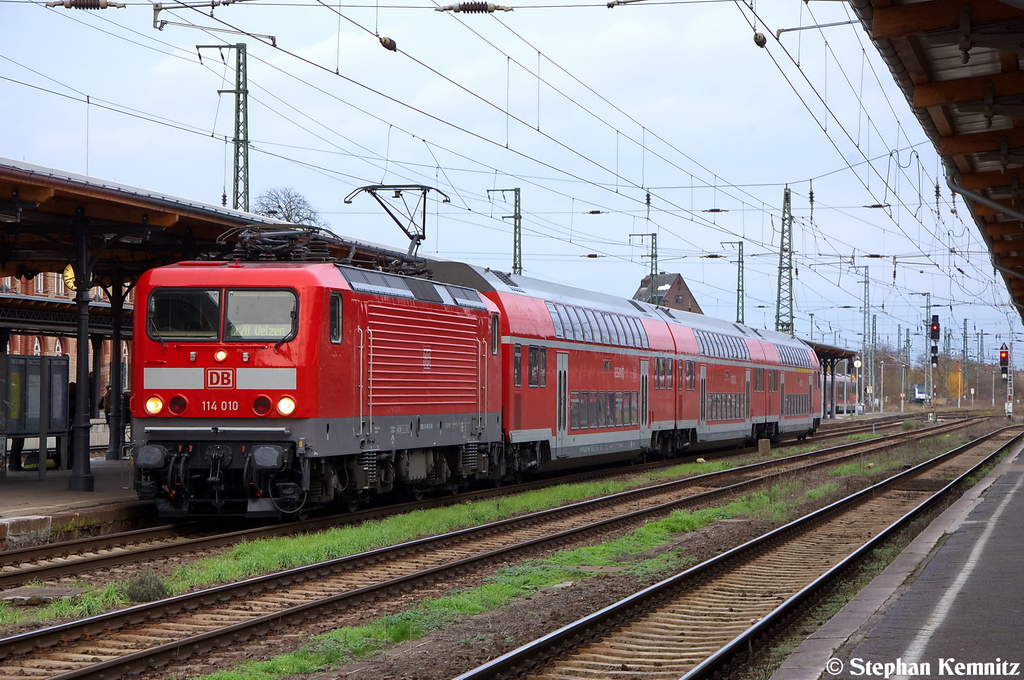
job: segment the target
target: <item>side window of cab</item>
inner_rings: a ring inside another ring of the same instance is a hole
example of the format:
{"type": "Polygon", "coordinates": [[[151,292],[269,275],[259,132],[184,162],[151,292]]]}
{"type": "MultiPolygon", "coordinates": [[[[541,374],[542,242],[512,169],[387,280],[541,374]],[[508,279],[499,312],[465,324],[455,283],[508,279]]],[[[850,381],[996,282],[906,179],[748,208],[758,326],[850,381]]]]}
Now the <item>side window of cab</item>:
{"type": "Polygon", "coordinates": [[[329,304],[329,325],[330,341],[335,344],[342,343],[342,298],[340,292],[332,292],[329,304]]]}

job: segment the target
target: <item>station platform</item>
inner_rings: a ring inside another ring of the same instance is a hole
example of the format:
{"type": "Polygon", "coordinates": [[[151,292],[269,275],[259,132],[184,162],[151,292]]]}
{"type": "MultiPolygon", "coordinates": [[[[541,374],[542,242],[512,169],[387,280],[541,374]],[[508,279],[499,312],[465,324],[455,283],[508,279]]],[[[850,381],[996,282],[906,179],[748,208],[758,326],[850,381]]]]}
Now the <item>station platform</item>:
{"type": "Polygon", "coordinates": [[[1020,545],[1024,534],[1024,443],[929,525],[889,566],[837,614],[796,649],[770,680],[842,680],[867,677],[900,678],[1024,676],[1024,567],[1020,545]]]}
{"type": "Polygon", "coordinates": [[[90,469],[94,483],[94,491],[72,491],[68,489],[69,470],[46,470],[45,479],[40,480],[37,470],[16,471],[8,470],[0,479],[0,550],[43,542],[65,540],[83,531],[94,533],[110,533],[139,527],[155,519],[156,513],[152,503],[140,501],[132,486],[130,462],[121,460],[107,461],[102,451],[94,451],[90,461],[90,469]]]}

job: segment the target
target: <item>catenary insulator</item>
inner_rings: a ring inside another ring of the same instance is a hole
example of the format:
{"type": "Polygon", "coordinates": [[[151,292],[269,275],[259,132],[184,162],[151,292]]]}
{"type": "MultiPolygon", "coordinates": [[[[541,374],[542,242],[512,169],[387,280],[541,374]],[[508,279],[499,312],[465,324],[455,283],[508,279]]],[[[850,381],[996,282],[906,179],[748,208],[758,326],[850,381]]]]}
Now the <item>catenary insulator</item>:
{"type": "Polygon", "coordinates": [[[496,11],[512,11],[511,7],[497,5],[491,2],[486,2],[479,1],[475,2],[468,2],[456,3],[450,6],[441,7],[435,8],[435,11],[448,11],[468,13],[492,13],[496,11]]]}
{"type": "Polygon", "coordinates": [[[391,51],[397,51],[397,45],[396,41],[388,37],[383,37],[382,35],[379,39],[381,45],[385,48],[391,51]]]}
{"type": "Polygon", "coordinates": [[[77,9],[92,10],[105,9],[109,7],[120,8],[124,8],[126,4],[105,0],[57,0],[55,1],[46,3],[46,7],[55,7],[60,6],[70,9],[72,8],[77,9]]]}

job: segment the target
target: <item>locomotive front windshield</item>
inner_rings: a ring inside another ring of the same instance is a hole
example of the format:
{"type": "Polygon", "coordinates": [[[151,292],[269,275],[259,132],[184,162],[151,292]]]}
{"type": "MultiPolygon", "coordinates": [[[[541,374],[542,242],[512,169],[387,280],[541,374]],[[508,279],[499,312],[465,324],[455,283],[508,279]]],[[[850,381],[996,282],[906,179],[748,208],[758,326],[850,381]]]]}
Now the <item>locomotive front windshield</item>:
{"type": "Polygon", "coordinates": [[[147,332],[150,338],[161,342],[170,340],[283,342],[292,339],[296,334],[298,300],[294,291],[286,289],[231,289],[159,288],[150,293],[147,309],[147,332]]]}

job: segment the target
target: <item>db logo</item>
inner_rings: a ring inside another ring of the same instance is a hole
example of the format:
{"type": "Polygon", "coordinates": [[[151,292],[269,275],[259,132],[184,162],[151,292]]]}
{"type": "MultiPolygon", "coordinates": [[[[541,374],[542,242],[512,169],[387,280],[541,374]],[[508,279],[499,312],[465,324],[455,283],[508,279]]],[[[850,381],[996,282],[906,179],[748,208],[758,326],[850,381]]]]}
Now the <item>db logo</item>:
{"type": "Polygon", "coordinates": [[[230,368],[207,368],[205,372],[205,386],[207,389],[214,388],[233,388],[235,383],[234,378],[234,369],[230,368]]]}

